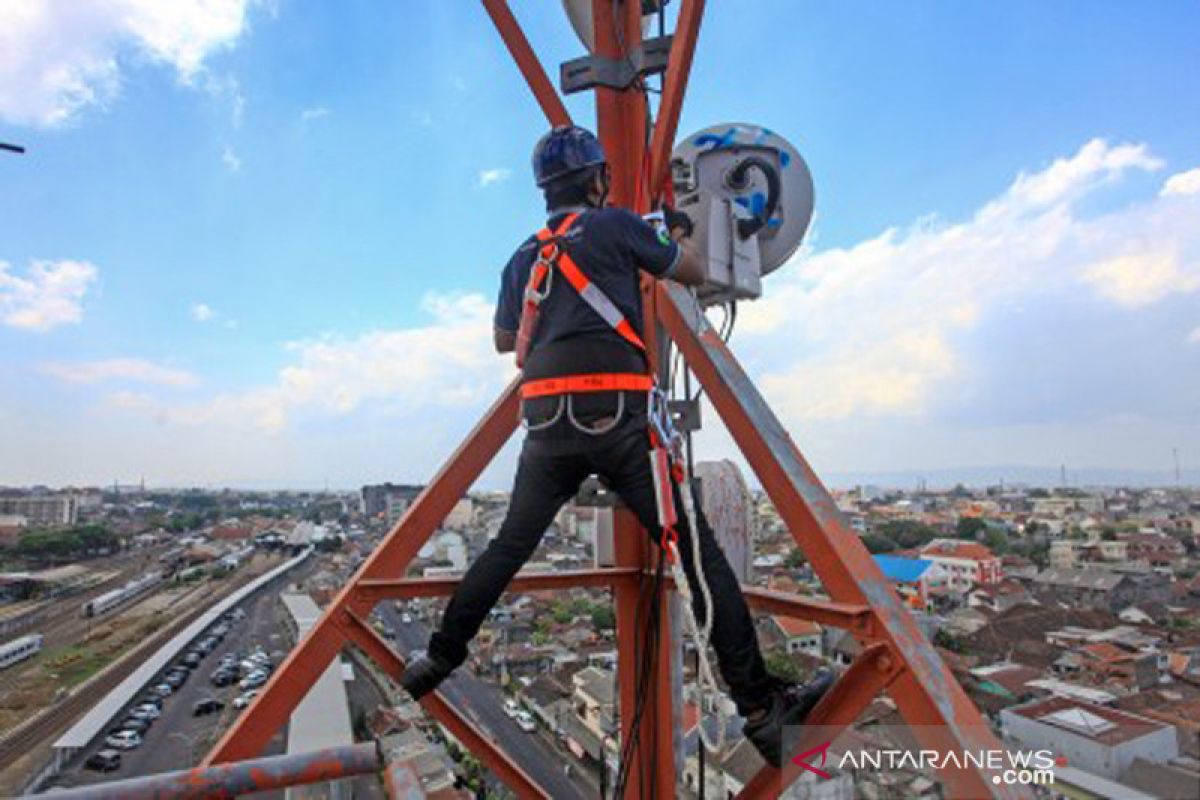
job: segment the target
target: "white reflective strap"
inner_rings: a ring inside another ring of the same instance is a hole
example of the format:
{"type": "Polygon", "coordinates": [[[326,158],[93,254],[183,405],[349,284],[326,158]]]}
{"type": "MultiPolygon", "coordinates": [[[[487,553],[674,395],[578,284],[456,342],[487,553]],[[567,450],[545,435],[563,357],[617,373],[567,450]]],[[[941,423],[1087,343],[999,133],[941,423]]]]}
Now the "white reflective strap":
{"type": "Polygon", "coordinates": [[[616,328],[625,320],[624,316],[606,295],[593,283],[589,282],[580,293],[581,298],[598,313],[611,327],[616,328]]]}

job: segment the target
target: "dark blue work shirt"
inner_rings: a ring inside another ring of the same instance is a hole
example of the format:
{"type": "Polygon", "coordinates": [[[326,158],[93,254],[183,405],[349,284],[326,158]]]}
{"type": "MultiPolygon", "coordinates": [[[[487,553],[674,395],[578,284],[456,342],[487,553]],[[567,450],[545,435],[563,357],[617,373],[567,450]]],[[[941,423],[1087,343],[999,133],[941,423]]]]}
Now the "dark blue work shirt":
{"type": "MultiPolygon", "coordinates": [[[[559,243],[581,270],[612,302],[640,335],[643,328],[642,301],[639,282],[639,267],[657,277],[668,277],[681,258],[678,245],[632,212],[622,208],[570,209],[555,211],[547,224],[553,232],[572,211],[581,212],[559,243]]],[[[538,322],[524,368],[524,377],[531,379],[590,373],[642,373],[648,368],[643,354],[620,335],[578,294],[561,273],[555,270],[549,292],[540,306],[538,322]]],[[[527,282],[538,251],[537,235],[527,238],[504,268],[495,318],[497,329],[517,333],[527,282]]],[[[579,420],[598,419],[612,414],[617,406],[613,393],[577,395],[573,411],[579,420]]],[[[557,401],[552,397],[528,401],[524,412],[531,421],[554,417],[557,401]]],[[[632,412],[644,411],[645,398],[629,397],[623,407],[632,412]]],[[[533,436],[556,436],[554,428],[533,436]]]]}

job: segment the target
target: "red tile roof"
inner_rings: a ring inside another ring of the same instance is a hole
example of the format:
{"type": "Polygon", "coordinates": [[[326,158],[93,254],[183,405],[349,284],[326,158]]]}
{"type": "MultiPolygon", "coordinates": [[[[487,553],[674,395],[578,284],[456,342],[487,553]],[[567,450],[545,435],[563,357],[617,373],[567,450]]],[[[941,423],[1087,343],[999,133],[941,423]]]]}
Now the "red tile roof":
{"type": "Polygon", "coordinates": [[[791,638],[813,635],[820,633],[821,629],[819,625],[809,620],[776,615],[773,618],[776,624],[784,634],[791,638]]]}
{"type": "Polygon", "coordinates": [[[979,543],[963,541],[939,540],[928,544],[922,551],[922,556],[941,556],[977,560],[989,560],[995,558],[994,554],[985,546],[979,543]]]}

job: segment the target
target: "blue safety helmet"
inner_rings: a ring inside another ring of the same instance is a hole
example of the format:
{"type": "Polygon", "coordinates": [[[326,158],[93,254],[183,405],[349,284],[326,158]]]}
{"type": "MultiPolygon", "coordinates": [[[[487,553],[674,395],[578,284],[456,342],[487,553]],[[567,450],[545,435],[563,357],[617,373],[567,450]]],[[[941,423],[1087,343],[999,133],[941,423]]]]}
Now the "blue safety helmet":
{"type": "Polygon", "coordinates": [[[556,127],[542,137],[535,146],[532,159],[533,170],[537,186],[543,188],[554,181],[593,167],[603,166],[607,161],[600,142],[594,134],[578,125],[556,127]]]}

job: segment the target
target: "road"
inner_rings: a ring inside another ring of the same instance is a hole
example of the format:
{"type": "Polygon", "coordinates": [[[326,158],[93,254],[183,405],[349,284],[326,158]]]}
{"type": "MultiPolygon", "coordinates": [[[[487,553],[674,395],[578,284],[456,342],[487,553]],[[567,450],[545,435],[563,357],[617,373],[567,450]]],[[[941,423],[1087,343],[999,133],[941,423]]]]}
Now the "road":
{"type": "MultiPolygon", "coordinates": [[[[278,587],[258,592],[240,605],[247,613],[247,619],[235,623],[219,647],[208,655],[177,692],[164,701],[162,715],[147,732],[143,745],[136,750],[122,751],[122,766],[118,771],[102,774],[83,769],[81,764],[88,756],[106,747],[102,741],[92,743],[56,781],[56,785],[81,785],[182,769],[196,765],[215,741],[219,733],[228,727],[238,712],[231,705],[240,692],[236,685],[222,688],[213,687],[210,677],[223,653],[233,652],[243,656],[257,644],[275,656],[276,665],[290,646],[285,619],[286,611],[278,600],[278,587]],[[192,715],[193,704],[204,697],[214,697],[226,703],[226,708],[221,713],[198,717],[192,715]]],[[[285,745],[284,731],[280,731],[265,750],[264,755],[282,753],[285,745]]],[[[118,717],[113,723],[115,727],[123,717],[118,717]]],[[[254,797],[270,797],[269,792],[254,797]]]]}
{"type": "MultiPolygon", "coordinates": [[[[558,800],[593,797],[596,793],[585,783],[578,783],[578,778],[569,778],[563,773],[564,761],[562,754],[538,734],[523,732],[503,710],[504,695],[498,687],[475,676],[462,667],[439,688],[447,701],[475,722],[482,732],[503,745],[504,751],[552,797],[558,800]]],[[[383,602],[376,608],[386,625],[396,632],[395,645],[403,656],[427,646],[430,630],[417,618],[406,625],[391,602],[383,602]]],[[[579,765],[572,765],[573,774],[580,771],[579,765]]]]}

